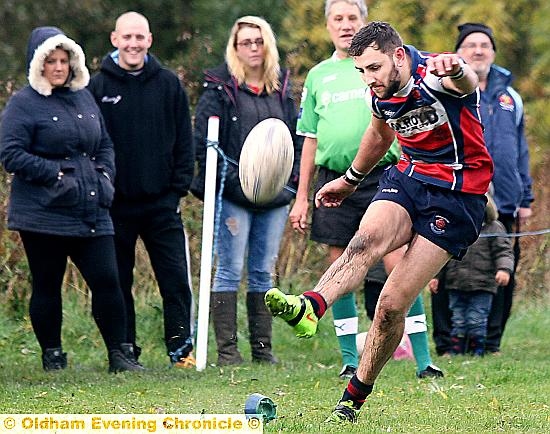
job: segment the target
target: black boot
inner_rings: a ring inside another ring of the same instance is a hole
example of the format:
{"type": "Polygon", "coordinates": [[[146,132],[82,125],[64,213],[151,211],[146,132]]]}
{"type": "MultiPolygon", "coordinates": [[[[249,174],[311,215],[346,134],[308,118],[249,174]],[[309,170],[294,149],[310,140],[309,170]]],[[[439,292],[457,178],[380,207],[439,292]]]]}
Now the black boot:
{"type": "Polygon", "coordinates": [[[49,348],[44,351],[42,355],[42,359],[43,369],[46,371],[57,370],[61,370],[67,368],[67,353],[63,353],[62,348],[58,347],[59,348],[49,348]]]}
{"type": "Polygon", "coordinates": [[[243,360],[238,350],[237,343],[237,292],[212,292],[211,297],[211,313],[216,339],[218,354],[217,364],[220,366],[241,364],[243,360]]]}
{"type": "Polygon", "coordinates": [[[272,353],[272,315],[265,306],[264,297],[265,293],[252,292],[247,294],[247,308],[252,358],[253,362],[276,364],[278,360],[272,353]]]}
{"type": "Polygon", "coordinates": [[[108,351],[109,367],[109,373],[116,373],[126,371],[145,371],[144,367],[137,362],[133,356],[133,348],[132,344],[123,343],[125,344],[120,344],[119,348],[111,349],[108,351]]]}

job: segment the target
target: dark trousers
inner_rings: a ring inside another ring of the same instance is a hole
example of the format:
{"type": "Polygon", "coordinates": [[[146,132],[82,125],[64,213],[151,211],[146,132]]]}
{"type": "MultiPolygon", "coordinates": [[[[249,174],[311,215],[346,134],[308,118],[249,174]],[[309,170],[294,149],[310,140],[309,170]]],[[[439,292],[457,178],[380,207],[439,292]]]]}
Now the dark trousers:
{"type": "MultiPolygon", "coordinates": [[[[513,301],[514,292],[516,284],[515,279],[515,271],[520,258],[520,245],[519,238],[515,238],[513,242],[514,262],[514,273],[512,273],[508,285],[504,287],[499,287],[497,293],[494,298],[488,322],[488,327],[486,343],[486,349],[490,352],[495,352],[500,350],[501,339],[511,312],[513,301]]],[[[515,226],[516,220],[513,215],[499,215],[499,219],[505,227],[508,233],[512,233],[516,230],[515,226]]]]}
{"type": "MultiPolygon", "coordinates": [[[[495,352],[500,350],[500,346],[503,333],[511,311],[515,286],[515,278],[514,274],[520,257],[520,246],[519,239],[515,239],[513,245],[515,261],[514,271],[507,286],[498,288],[497,294],[494,296],[489,316],[487,329],[486,350],[489,352],[495,352]]],[[[450,350],[451,344],[450,340],[451,330],[451,312],[449,308],[449,296],[445,287],[445,283],[444,279],[440,279],[438,293],[431,295],[433,324],[433,336],[436,346],[436,351],[440,355],[450,350]]],[[[511,215],[500,215],[499,219],[505,227],[508,233],[514,232],[515,217],[511,215]]]]}
{"type": "Polygon", "coordinates": [[[445,282],[444,278],[439,279],[438,292],[435,294],[431,294],[431,302],[433,329],[432,335],[435,343],[437,355],[441,355],[449,351],[452,346],[451,340],[452,320],[451,322],[452,313],[449,307],[449,294],[445,287],[445,282]]]}
{"type": "Polygon", "coordinates": [[[148,253],[163,302],[164,338],[168,352],[172,352],[185,345],[191,334],[191,315],[192,295],[188,273],[187,248],[179,206],[179,197],[174,194],[169,194],[155,201],[115,203],[111,212],[115,229],[115,243],[121,286],[126,306],[128,330],[127,341],[136,345],[136,317],[132,292],[136,242],[140,236],[148,253]]]}
{"type": "Polygon", "coordinates": [[[32,278],[32,293],[29,307],[31,322],[38,341],[42,349],[61,347],[62,305],[61,289],[68,258],[75,264],[92,292],[92,314],[108,349],[114,349],[124,342],[126,337],[126,322],[124,302],[119,285],[114,246],[113,236],[85,237],[67,237],[20,231],[21,237],[27,257],[32,278]]]}
{"type": "Polygon", "coordinates": [[[368,272],[364,283],[364,303],[368,318],[372,321],[374,317],[376,306],[385,282],[387,278],[387,275],[384,268],[383,262],[379,260],[368,272]]]}

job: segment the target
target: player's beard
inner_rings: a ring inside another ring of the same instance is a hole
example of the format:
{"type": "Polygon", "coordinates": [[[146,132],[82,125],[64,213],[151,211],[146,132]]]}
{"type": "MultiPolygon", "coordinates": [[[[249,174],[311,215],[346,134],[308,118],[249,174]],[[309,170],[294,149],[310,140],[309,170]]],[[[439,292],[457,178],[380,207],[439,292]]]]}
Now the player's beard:
{"type": "Polygon", "coordinates": [[[386,90],[381,98],[382,99],[388,99],[401,89],[401,79],[399,70],[395,67],[395,63],[392,62],[392,71],[391,71],[388,85],[386,86],[386,90]]]}

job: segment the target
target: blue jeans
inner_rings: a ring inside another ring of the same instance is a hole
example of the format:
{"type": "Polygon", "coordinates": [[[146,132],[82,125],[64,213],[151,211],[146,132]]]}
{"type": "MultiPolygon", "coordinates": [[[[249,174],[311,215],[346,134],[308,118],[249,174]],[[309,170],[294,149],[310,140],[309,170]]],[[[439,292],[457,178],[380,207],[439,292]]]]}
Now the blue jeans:
{"type": "Polygon", "coordinates": [[[246,256],[247,260],[248,284],[248,292],[265,292],[272,287],[272,274],[277,258],[282,237],[288,214],[288,206],[265,210],[254,210],[240,206],[224,198],[222,205],[222,209],[217,242],[217,265],[212,292],[233,292],[238,290],[240,284],[246,256]]]}
{"type": "Polygon", "coordinates": [[[452,327],[451,336],[472,336],[485,338],[487,334],[487,324],[492,302],[494,295],[486,291],[467,291],[449,290],[449,307],[452,313],[452,327]]]}

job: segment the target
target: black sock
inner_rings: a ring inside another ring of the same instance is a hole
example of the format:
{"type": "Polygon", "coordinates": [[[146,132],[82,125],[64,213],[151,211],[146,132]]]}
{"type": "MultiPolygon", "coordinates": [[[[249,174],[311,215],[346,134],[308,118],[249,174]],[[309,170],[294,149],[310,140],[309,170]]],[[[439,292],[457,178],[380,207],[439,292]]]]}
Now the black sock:
{"type": "Polygon", "coordinates": [[[364,403],[367,397],[373,390],[373,384],[369,385],[362,382],[354,375],[350,380],[345,391],[344,392],[341,401],[347,401],[351,400],[355,409],[359,410],[364,403]]]}

